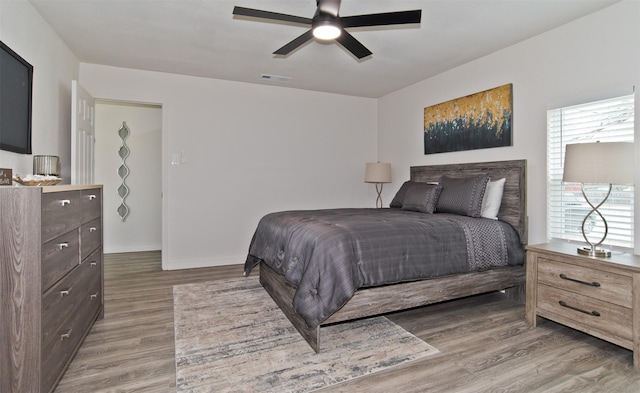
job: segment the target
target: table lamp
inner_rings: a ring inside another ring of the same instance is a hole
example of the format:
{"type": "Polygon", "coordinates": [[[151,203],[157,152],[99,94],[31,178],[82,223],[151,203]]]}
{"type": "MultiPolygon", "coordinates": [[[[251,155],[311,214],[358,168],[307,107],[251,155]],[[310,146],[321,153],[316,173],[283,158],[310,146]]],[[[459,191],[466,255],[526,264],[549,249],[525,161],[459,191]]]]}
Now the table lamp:
{"type": "Polygon", "coordinates": [[[375,183],[377,192],[376,207],[381,209],[382,205],[382,200],[381,195],[383,183],[391,183],[391,163],[371,162],[366,164],[365,175],[364,181],[367,183],[375,183]]]}
{"type": "Polygon", "coordinates": [[[604,241],[608,233],[608,226],[604,217],[598,209],[605,203],[611,192],[612,184],[633,184],[633,169],[634,147],[632,142],[596,142],[590,143],[566,144],[563,178],[563,182],[570,182],[581,183],[581,189],[583,196],[591,208],[582,223],[582,234],[589,247],[578,247],[578,254],[599,257],[611,257],[611,251],[598,248],[604,241]],[[603,221],[605,230],[602,239],[596,243],[591,242],[585,234],[585,223],[591,214],[597,214],[603,221]],[[586,195],[584,188],[584,183],[595,184],[608,184],[607,194],[601,202],[595,206],[586,195]]]}

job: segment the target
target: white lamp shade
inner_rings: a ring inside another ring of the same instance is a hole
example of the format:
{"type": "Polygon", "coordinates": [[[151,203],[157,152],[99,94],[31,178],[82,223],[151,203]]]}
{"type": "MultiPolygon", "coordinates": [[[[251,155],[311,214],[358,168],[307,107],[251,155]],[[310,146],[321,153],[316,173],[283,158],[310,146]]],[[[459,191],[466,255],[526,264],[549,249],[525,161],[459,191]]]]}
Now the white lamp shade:
{"type": "Polygon", "coordinates": [[[570,144],[566,145],[563,182],[592,183],[633,184],[634,144],[629,142],[597,142],[595,143],[588,143],[570,144]]]}
{"type": "Polygon", "coordinates": [[[384,163],[376,162],[374,163],[367,163],[365,173],[365,183],[391,183],[391,163],[384,163]]]}

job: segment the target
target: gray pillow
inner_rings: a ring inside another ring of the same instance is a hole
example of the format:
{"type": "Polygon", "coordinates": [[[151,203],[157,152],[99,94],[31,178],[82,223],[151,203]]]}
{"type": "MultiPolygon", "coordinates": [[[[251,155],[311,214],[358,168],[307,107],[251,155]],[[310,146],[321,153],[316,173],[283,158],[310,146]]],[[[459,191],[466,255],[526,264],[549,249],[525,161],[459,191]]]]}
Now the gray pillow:
{"type": "Polygon", "coordinates": [[[407,191],[415,182],[411,181],[405,181],[397,192],[390,204],[390,208],[402,208],[403,204],[407,191]]]}
{"type": "Polygon", "coordinates": [[[414,182],[408,189],[404,198],[402,210],[406,210],[427,213],[433,213],[442,189],[441,185],[433,185],[431,184],[414,182]]]}
{"type": "Polygon", "coordinates": [[[463,178],[454,178],[444,175],[440,179],[439,184],[443,187],[436,207],[436,212],[441,213],[449,213],[473,217],[480,217],[481,213],[483,197],[490,177],[486,173],[478,176],[463,178]]]}

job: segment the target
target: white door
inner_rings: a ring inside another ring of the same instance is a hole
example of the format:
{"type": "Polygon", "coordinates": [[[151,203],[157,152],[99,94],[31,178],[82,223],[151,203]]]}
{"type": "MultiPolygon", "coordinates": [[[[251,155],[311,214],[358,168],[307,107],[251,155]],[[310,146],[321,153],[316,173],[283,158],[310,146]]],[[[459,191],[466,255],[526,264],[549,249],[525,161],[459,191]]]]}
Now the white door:
{"type": "Polygon", "coordinates": [[[93,184],[95,179],[95,100],[76,80],[72,80],[72,87],[71,142],[71,184],[93,184]]]}

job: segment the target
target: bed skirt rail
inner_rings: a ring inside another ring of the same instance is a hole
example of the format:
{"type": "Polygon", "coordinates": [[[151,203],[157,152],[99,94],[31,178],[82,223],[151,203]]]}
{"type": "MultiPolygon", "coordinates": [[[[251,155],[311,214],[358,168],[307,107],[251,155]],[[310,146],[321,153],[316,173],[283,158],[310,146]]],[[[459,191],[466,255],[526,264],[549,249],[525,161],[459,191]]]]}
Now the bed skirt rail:
{"type": "Polygon", "coordinates": [[[293,299],[296,289],[295,287],[287,282],[283,276],[277,273],[263,262],[260,262],[260,283],[276,303],[285,315],[317,354],[320,350],[320,326],[313,329],[308,328],[304,319],[297,314],[293,307],[293,299]]]}
{"type": "MultiPolygon", "coordinates": [[[[425,280],[395,284],[358,290],[345,306],[332,315],[321,324],[324,325],[387,313],[459,298],[493,291],[506,290],[507,296],[519,303],[523,303],[525,278],[525,267],[517,266],[493,269],[484,271],[459,274],[425,280]]],[[[309,329],[304,321],[293,309],[293,298],[296,288],[285,280],[284,276],[277,273],[265,264],[260,263],[260,283],[274,300],[301,335],[318,354],[320,350],[320,326],[314,329],[309,329]]]]}

